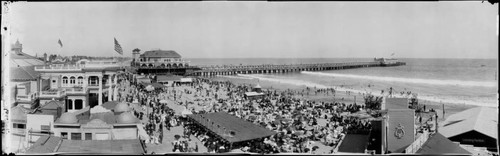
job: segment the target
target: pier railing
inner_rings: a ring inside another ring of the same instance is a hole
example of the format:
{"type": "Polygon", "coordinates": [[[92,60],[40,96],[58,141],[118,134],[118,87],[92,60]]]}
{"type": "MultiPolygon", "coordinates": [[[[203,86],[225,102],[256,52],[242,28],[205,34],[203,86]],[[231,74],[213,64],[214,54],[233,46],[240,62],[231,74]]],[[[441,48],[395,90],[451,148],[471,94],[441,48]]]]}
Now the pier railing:
{"type": "MultiPolygon", "coordinates": [[[[333,70],[348,69],[353,68],[372,67],[381,66],[381,62],[377,61],[370,62],[357,62],[335,63],[327,63],[305,64],[293,64],[271,65],[233,65],[211,66],[200,66],[201,70],[194,72],[193,75],[198,76],[203,76],[226,75],[245,74],[268,73],[281,73],[301,71],[312,71],[333,70]]],[[[403,63],[397,65],[405,65],[404,61],[403,63]]]]}

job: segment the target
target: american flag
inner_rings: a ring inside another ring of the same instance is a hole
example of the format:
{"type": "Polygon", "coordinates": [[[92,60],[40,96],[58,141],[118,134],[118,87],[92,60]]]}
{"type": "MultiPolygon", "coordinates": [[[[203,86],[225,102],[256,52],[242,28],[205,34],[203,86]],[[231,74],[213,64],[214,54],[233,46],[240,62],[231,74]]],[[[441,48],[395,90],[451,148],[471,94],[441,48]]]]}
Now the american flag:
{"type": "Polygon", "coordinates": [[[122,55],[123,55],[123,51],[120,45],[116,39],[115,37],[114,39],[115,47],[115,51],[122,55]]]}
{"type": "Polygon", "coordinates": [[[58,42],[58,43],[62,48],[63,46],[62,41],[59,39],[58,42]]]}

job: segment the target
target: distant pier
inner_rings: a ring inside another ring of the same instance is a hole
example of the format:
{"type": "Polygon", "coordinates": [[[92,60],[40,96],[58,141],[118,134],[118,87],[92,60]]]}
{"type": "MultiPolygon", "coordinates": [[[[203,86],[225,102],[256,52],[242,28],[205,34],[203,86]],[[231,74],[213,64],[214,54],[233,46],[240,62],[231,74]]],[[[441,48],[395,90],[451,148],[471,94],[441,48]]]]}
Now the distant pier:
{"type": "MultiPolygon", "coordinates": [[[[200,66],[201,70],[198,70],[188,74],[192,76],[209,76],[226,75],[249,74],[255,74],[278,73],[284,73],[306,71],[314,71],[335,70],[350,69],[354,68],[373,67],[381,67],[386,65],[379,61],[373,61],[371,62],[359,62],[337,63],[328,63],[306,64],[301,64],[279,65],[235,65],[213,66],[200,66]]],[[[397,62],[389,66],[399,66],[406,65],[406,62],[397,62]]]]}

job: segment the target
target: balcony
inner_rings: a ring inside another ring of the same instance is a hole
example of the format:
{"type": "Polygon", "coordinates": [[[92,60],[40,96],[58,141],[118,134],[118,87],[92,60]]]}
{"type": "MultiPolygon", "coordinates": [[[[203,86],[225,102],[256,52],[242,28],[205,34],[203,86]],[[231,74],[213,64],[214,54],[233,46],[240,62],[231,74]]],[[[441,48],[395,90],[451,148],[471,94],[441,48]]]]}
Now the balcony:
{"type": "Polygon", "coordinates": [[[66,91],[62,89],[50,89],[48,90],[42,91],[40,95],[41,98],[58,98],[63,96],[66,95],[66,91]]]}
{"type": "Polygon", "coordinates": [[[16,97],[16,101],[32,101],[36,99],[37,95],[37,93],[31,93],[28,95],[17,95],[16,97]]]}
{"type": "Polygon", "coordinates": [[[74,87],[70,88],[66,88],[65,92],[67,93],[65,94],[87,94],[88,88],[86,87],[74,87]]]}

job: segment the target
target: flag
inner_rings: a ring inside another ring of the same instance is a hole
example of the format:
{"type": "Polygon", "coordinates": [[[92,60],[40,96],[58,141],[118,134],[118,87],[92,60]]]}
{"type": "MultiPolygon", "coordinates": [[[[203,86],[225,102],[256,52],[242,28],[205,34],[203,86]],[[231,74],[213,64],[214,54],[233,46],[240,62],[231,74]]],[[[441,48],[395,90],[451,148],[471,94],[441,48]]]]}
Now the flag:
{"type": "Polygon", "coordinates": [[[115,51],[122,55],[123,55],[123,53],[122,49],[120,45],[116,39],[115,37],[114,39],[115,47],[115,51]]]}
{"type": "Polygon", "coordinates": [[[58,43],[62,48],[63,46],[63,45],[60,39],[59,38],[58,43]]]}
{"type": "Polygon", "coordinates": [[[396,53],[392,53],[391,56],[394,56],[395,54],[396,53]]]}

